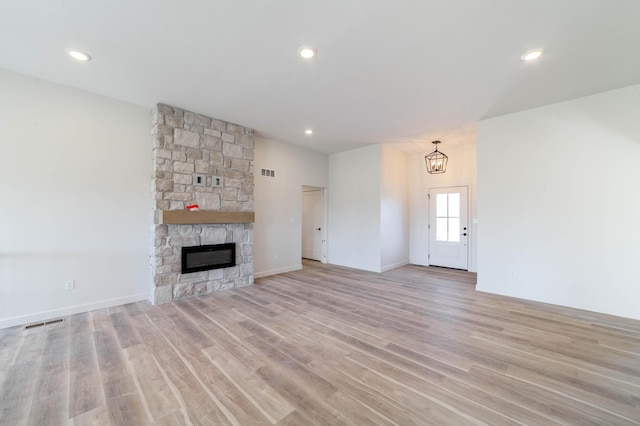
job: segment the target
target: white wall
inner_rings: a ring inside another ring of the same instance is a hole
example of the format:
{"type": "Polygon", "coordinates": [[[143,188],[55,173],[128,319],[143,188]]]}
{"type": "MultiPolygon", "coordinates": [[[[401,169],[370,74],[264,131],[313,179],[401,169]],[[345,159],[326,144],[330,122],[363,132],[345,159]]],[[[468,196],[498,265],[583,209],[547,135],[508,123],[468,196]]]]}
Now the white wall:
{"type": "Polygon", "coordinates": [[[389,270],[409,263],[409,209],[408,186],[408,155],[383,144],[381,148],[380,223],[381,246],[380,265],[381,271],[389,270]]]}
{"type": "Polygon", "coordinates": [[[477,271],[477,229],[478,225],[473,223],[473,219],[477,217],[477,148],[475,144],[452,146],[447,146],[444,140],[438,149],[442,151],[449,157],[447,171],[443,174],[428,174],[424,158],[428,154],[433,150],[411,155],[409,161],[410,227],[410,263],[420,265],[428,265],[428,257],[429,243],[428,239],[429,207],[427,196],[430,188],[436,188],[456,186],[469,186],[469,260],[468,269],[473,272],[477,271]]]}
{"type": "Polygon", "coordinates": [[[626,88],[483,121],[479,123],[479,270],[478,290],[640,319],[640,219],[640,119],[640,85],[626,88]]]}
{"type": "Polygon", "coordinates": [[[336,154],[329,156],[278,142],[256,137],[255,154],[255,201],[256,221],[254,229],[254,268],[256,278],[301,268],[301,253],[302,185],[327,188],[327,241],[327,259],[329,263],[377,272],[408,263],[408,214],[406,166],[407,156],[390,148],[373,146],[336,154]],[[260,172],[262,168],[275,170],[276,178],[264,178],[260,172]],[[382,254],[381,247],[382,239],[388,243],[388,249],[382,254]],[[384,175],[386,185],[382,196],[381,180],[384,175]]]}
{"type": "Polygon", "coordinates": [[[302,185],[326,188],[328,184],[328,155],[261,138],[255,136],[254,167],[255,180],[254,197],[256,220],[254,227],[254,277],[259,277],[301,269],[301,253],[302,185]],[[261,168],[275,170],[276,178],[267,178],[260,175],[261,168]]]}
{"type": "Polygon", "coordinates": [[[329,160],[329,218],[328,263],[376,272],[380,272],[380,218],[381,146],[375,145],[330,155],[329,160]]]}
{"type": "Polygon", "coordinates": [[[149,247],[150,243],[150,181],[151,171],[150,110],[122,102],[0,70],[0,271],[0,328],[148,298],[150,291],[149,247]],[[65,280],[76,280],[76,290],[65,291],[65,280]]]}

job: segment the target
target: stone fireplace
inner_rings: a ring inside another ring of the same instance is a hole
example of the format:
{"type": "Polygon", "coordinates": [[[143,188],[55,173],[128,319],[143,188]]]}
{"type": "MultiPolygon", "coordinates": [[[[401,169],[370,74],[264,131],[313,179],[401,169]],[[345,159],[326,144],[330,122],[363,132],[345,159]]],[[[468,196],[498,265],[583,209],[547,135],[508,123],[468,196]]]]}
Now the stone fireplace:
{"type": "MultiPolygon", "coordinates": [[[[253,284],[253,223],[230,220],[201,221],[188,220],[186,224],[164,221],[168,213],[185,212],[185,214],[209,212],[253,212],[253,153],[254,143],[251,129],[159,103],[153,111],[153,171],[152,188],[153,202],[152,255],[153,303],[158,304],[181,298],[219,291],[253,284]],[[187,273],[182,273],[182,247],[226,244],[235,243],[236,265],[230,267],[187,273]],[[199,205],[201,212],[186,212],[186,206],[194,203],[199,205]]],[[[206,213],[189,217],[204,217],[206,213]]],[[[231,213],[220,216],[228,217],[231,213]]]]}

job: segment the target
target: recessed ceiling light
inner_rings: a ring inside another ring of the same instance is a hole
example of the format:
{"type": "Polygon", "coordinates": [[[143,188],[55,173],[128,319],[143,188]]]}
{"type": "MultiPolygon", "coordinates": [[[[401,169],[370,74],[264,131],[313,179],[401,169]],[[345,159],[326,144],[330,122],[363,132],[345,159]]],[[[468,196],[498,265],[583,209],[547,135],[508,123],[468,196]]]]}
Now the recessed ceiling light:
{"type": "Polygon", "coordinates": [[[522,60],[526,61],[530,61],[534,60],[538,58],[542,55],[543,51],[542,49],[534,49],[524,53],[521,57],[522,60]]]}
{"type": "Polygon", "coordinates": [[[316,56],[317,53],[315,49],[310,47],[302,47],[299,49],[299,53],[301,57],[306,59],[310,59],[316,56]]]}
{"type": "Polygon", "coordinates": [[[305,132],[306,135],[310,135],[313,134],[313,130],[309,129],[306,129],[305,132]]]}
{"type": "Polygon", "coordinates": [[[90,61],[92,59],[90,55],[88,54],[75,49],[69,49],[66,49],[66,51],[70,56],[79,61],[84,62],[90,61]]]}

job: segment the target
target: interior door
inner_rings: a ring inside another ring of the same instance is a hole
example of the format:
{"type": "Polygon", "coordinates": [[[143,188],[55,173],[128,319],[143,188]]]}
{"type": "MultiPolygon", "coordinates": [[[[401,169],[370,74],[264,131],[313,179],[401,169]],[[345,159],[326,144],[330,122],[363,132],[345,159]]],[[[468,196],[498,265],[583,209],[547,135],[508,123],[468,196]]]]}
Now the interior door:
{"type": "Polygon", "coordinates": [[[322,228],[324,221],[324,195],[322,189],[313,189],[311,190],[303,190],[302,197],[302,205],[303,209],[302,216],[302,257],[308,259],[322,261],[322,228]]]}
{"type": "Polygon", "coordinates": [[[468,187],[463,186],[459,187],[435,188],[429,189],[429,265],[440,266],[468,270],[468,239],[470,233],[468,227],[468,187]]]}

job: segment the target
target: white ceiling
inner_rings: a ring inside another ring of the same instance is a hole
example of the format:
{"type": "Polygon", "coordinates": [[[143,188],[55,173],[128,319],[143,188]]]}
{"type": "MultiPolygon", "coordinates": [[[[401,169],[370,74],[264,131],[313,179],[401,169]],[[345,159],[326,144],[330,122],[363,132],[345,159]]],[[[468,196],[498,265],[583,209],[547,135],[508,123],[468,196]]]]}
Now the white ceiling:
{"type": "Polygon", "coordinates": [[[149,107],[161,102],[254,128],[258,135],[328,153],[376,143],[392,143],[409,152],[431,151],[430,140],[441,139],[443,152],[447,145],[475,143],[477,120],[640,83],[640,0],[189,0],[0,0],[0,68],[2,68],[149,107]],[[93,61],[81,64],[64,54],[69,46],[91,53],[93,61]],[[547,54],[534,63],[520,61],[523,52],[540,46],[547,54]],[[312,45],[319,53],[313,61],[302,60],[296,52],[301,45],[312,45]],[[304,136],[304,128],[314,128],[313,136],[304,136]]]}

